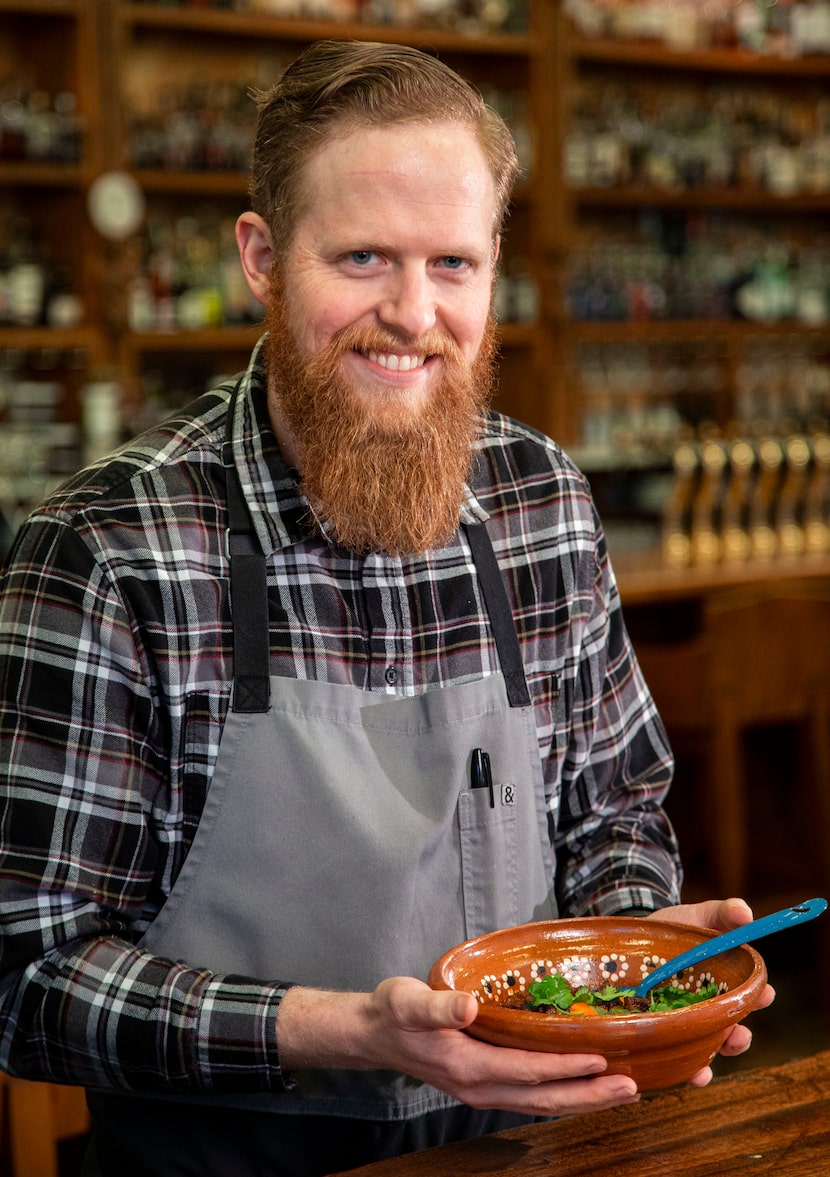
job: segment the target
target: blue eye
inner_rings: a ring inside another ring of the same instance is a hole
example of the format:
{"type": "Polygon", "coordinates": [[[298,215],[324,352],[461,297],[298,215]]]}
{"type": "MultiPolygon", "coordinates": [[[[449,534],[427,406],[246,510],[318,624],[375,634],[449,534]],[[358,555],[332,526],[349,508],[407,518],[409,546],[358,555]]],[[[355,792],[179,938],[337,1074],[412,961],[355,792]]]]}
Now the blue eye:
{"type": "Polygon", "coordinates": [[[355,250],[350,255],[352,261],[361,266],[369,264],[375,256],[373,252],[368,250],[355,250]]]}
{"type": "Polygon", "coordinates": [[[466,264],[466,260],[464,258],[454,255],[446,255],[443,260],[448,269],[461,269],[466,264]]]}

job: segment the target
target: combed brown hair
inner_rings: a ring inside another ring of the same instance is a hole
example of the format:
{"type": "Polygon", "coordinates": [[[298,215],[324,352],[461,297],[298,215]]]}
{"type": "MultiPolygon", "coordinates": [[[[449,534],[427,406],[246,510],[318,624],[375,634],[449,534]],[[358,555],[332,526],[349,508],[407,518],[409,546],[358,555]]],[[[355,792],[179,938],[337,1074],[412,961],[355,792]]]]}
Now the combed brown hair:
{"type": "Polygon", "coordinates": [[[476,89],[435,57],[408,46],[358,41],[321,40],[308,47],[272,88],[254,95],[259,111],[249,190],[252,209],[269,224],[278,255],[290,245],[302,193],[302,176],[306,161],[335,135],[346,133],[360,126],[408,122],[458,122],[471,127],[491,167],[497,199],[495,234],[500,231],[519,169],[512,137],[502,118],[486,104],[476,89]]]}

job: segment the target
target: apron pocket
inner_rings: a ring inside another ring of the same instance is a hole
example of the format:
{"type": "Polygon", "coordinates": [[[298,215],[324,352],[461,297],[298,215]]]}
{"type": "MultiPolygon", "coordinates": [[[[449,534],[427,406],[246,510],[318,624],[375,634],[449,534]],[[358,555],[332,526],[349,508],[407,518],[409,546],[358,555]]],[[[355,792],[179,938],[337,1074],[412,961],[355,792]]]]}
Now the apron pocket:
{"type": "Polygon", "coordinates": [[[474,792],[469,790],[459,795],[458,812],[462,868],[463,901],[466,937],[470,939],[496,929],[516,924],[520,917],[518,824],[515,806],[497,803],[491,809],[486,789],[474,792]]]}

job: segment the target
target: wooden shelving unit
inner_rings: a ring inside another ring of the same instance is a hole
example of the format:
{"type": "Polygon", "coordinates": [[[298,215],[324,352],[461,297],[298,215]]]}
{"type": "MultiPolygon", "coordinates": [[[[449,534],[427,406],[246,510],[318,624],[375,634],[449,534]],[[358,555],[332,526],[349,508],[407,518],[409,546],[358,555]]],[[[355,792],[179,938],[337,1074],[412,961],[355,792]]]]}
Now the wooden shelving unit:
{"type": "MultiPolygon", "coordinates": [[[[86,357],[86,374],[97,371],[110,355],[110,344],[101,322],[100,246],[86,218],[86,191],[93,177],[101,170],[103,157],[99,136],[101,97],[99,92],[100,44],[98,32],[96,0],[0,0],[0,85],[18,77],[30,87],[54,94],[65,89],[75,95],[81,130],[81,157],[72,163],[9,157],[4,150],[0,155],[0,189],[4,206],[32,220],[39,247],[48,252],[50,262],[66,271],[84,306],[84,322],[73,327],[50,327],[37,323],[0,327],[0,353],[33,354],[36,366],[56,353],[70,355],[77,366],[79,352],[86,357]]],[[[73,367],[61,411],[67,419],[78,421],[80,411],[76,393],[83,374],[73,367]]]]}
{"type": "MultiPolygon", "coordinates": [[[[532,173],[518,189],[509,228],[507,252],[516,244],[534,267],[537,287],[544,286],[540,247],[548,199],[545,175],[550,152],[546,143],[544,111],[548,101],[549,7],[545,0],[530,0],[530,26],[525,32],[472,35],[446,29],[294,19],[202,7],[194,9],[113,0],[102,24],[102,37],[109,43],[107,85],[128,94],[119,111],[108,111],[102,133],[112,157],[140,183],[149,207],[172,209],[194,202],[212,201],[234,215],[244,207],[246,178],[243,172],[195,171],[137,167],[130,161],[128,116],[130,87],[144,89],[163,63],[176,59],[185,73],[195,54],[210,76],[243,79],[245,67],[255,67],[257,58],[267,54],[288,62],[312,39],[353,37],[382,42],[403,42],[434,52],[479,84],[508,86],[526,94],[534,125],[534,164],[532,173]]],[[[500,332],[501,364],[499,407],[540,425],[544,417],[544,380],[549,340],[542,311],[536,323],[504,322],[500,332]]],[[[120,367],[127,384],[140,382],[142,371],[177,351],[183,360],[190,349],[224,358],[238,348],[240,363],[250,344],[250,332],[243,327],[186,332],[174,340],[167,331],[122,332],[116,344],[120,367]]]]}
{"type": "MultiPolygon", "coordinates": [[[[589,39],[574,32],[559,0],[530,0],[527,30],[476,35],[445,29],[293,19],[263,14],[120,0],[0,0],[0,68],[24,67],[38,79],[74,88],[85,128],[82,160],[68,165],[0,159],[0,187],[35,217],[46,241],[76,277],[86,310],[83,340],[93,369],[109,365],[137,399],[144,372],[172,354],[243,360],[251,334],[246,328],[130,331],[123,300],[139,251],[106,242],[89,226],[85,196],[95,177],[110,169],[125,170],[138,181],[149,209],[182,210],[212,205],[234,217],[245,205],[246,176],[241,169],[200,171],[134,166],[130,149],[130,115],[134,95],[154,96],[160,87],[197,71],[209,82],[221,78],[244,82],[248,71],[289,61],[310,40],[327,37],[403,41],[437,53],[481,85],[502,87],[525,95],[532,129],[532,168],[516,195],[504,253],[528,259],[539,298],[535,322],[502,322],[499,406],[578,450],[583,437],[584,404],[576,375],[578,349],[606,343],[658,344],[706,339],[723,345],[727,383],[739,367],[747,340],[801,337],[830,346],[830,327],[728,320],[574,321],[567,312],[567,267],[586,223],[600,239],[611,221],[655,209],[672,214],[728,214],[754,220],[775,218],[782,228],[806,219],[830,223],[830,192],[773,195],[747,185],[685,188],[637,184],[568,188],[563,160],[572,112],[568,100],[580,78],[648,78],[667,92],[690,81],[784,85],[793,91],[830,82],[830,56],[783,58],[740,51],[674,52],[658,44],[589,39]]],[[[19,346],[20,332],[0,327],[0,349],[19,346]]],[[[731,391],[721,399],[727,412],[731,391]]]]}
{"type": "MultiPolygon", "coordinates": [[[[802,340],[830,347],[830,321],[815,326],[789,318],[768,321],[727,318],[686,320],[677,318],[576,320],[569,315],[565,286],[567,261],[588,229],[600,242],[611,220],[634,219],[648,212],[680,216],[692,215],[741,217],[749,226],[772,221],[781,233],[810,221],[830,227],[830,191],[799,191],[783,195],[744,183],[712,186],[656,186],[636,182],[595,186],[568,186],[562,165],[556,199],[559,209],[550,250],[554,303],[551,314],[563,361],[554,394],[568,404],[559,438],[579,454],[585,408],[576,372],[579,348],[605,344],[665,345],[674,341],[688,345],[698,339],[723,344],[725,393],[721,398],[723,418],[718,424],[727,428],[736,403],[735,373],[740,368],[748,341],[802,340]]],[[[776,86],[795,96],[830,84],[830,55],[784,57],[735,49],[673,51],[658,43],[589,38],[576,31],[557,4],[557,22],[553,37],[555,69],[560,84],[557,130],[562,158],[569,129],[568,103],[584,80],[625,86],[646,80],[664,94],[667,104],[679,86],[776,86]]]]}

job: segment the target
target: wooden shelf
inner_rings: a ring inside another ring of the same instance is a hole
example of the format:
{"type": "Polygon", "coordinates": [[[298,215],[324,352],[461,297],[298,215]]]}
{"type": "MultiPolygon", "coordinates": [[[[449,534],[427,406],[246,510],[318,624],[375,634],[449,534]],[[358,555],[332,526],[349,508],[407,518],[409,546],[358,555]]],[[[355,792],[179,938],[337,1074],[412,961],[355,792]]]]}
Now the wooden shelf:
{"type": "Polygon", "coordinates": [[[0,187],[27,187],[80,188],[84,186],[87,180],[87,173],[84,165],[78,164],[69,165],[20,161],[22,162],[0,162],[0,187]]]}
{"type": "Polygon", "coordinates": [[[611,555],[624,607],[652,604],[659,601],[701,598],[722,591],[774,582],[830,579],[830,556],[803,557],[798,559],[753,560],[742,563],[728,563],[682,568],[670,568],[662,564],[659,552],[634,555],[611,555]]]}
{"type": "Polygon", "coordinates": [[[263,330],[261,323],[248,325],[210,328],[192,330],[136,332],[128,333],[123,337],[122,345],[126,351],[134,355],[164,352],[250,350],[263,330]]]}
{"type": "Polygon", "coordinates": [[[0,0],[0,15],[5,14],[28,16],[77,16],[80,12],[83,5],[83,0],[0,0]]]}
{"type": "Polygon", "coordinates": [[[749,337],[763,336],[772,339],[795,334],[819,338],[830,335],[830,322],[817,326],[809,326],[793,320],[782,320],[774,322],[759,322],[746,320],[688,319],[634,321],[624,320],[568,321],[568,335],[578,342],[626,342],[686,340],[705,338],[742,342],[749,337]]]}
{"type": "Polygon", "coordinates": [[[54,349],[61,350],[85,349],[95,352],[101,351],[101,338],[99,332],[92,325],[66,329],[41,326],[34,327],[0,327],[0,350],[18,349],[25,351],[33,351],[54,349]]]}
{"type": "Polygon", "coordinates": [[[641,208],[645,206],[720,209],[762,214],[787,214],[814,213],[827,214],[830,210],[830,191],[779,196],[767,190],[729,187],[717,188],[663,188],[654,186],[638,187],[625,186],[601,188],[568,188],[571,200],[577,205],[604,208],[641,208]]]}
{"type": "Polygon", "coordinates": [[[507,349],[530,348],[534,346],[538,329],[538,325],[534,323],[517,323],[505,322],[498,325],[498,340],[501,347],[507,349]]]}
{"type": "Polygon", "coordinates": [[[786,78],[802,82],[807,79],[830,79],[830,55],[808,55],[791,58],[736,49],[720,49],[693,51],[674,51],[659,43],[617,41],[605,38],[589,39],[572,35],[567,38],[569,52],[576,61],[585,63],[655,69],[665,71],[694,72],[786,78]]]}
{"type": "Polygon", "coordinates": [[[284,18],[256,13],[241,13],[207,8],[185,9],[123,3],[118,10],[122,24],[136,28],[177,30],[230,36],[248,39],[266,39],[294,42],[308,42],[324,38],[344,39],[350,38],[393,43],[404,42],[418,48],[465,54],[530,56],[538,47],[528,34],[497,33],[482,35],[442,29],[427,29],[417,26],[284,18]]]}
{"type": "Polygon", "coordinates": [[[245,196],[247,192],[248,179],[245,173],[221,171],[180,171],[157,169],[134,169],[132,175],[147,194],[163,194],[213,196],[245,196]]]}

